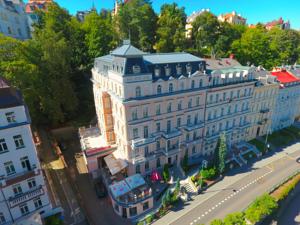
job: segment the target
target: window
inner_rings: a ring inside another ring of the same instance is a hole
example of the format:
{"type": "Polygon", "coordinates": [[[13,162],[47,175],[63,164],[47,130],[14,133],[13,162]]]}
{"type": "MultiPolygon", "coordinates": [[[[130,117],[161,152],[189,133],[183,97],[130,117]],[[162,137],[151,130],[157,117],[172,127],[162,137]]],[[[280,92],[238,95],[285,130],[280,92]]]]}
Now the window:
{"type": "Polygon", "coordinates": [[[195,87],[195,81],[193,79],[191,83],[191,88],[194,89],[195,87]]]}
{"type": "Polygon", "coordinates": [[[196,125],[198,122],[198,114],[196,114],[194,118],[194,124],[196,125]]]}
{"type": "Polygon", "coordinates": [[[160,160],[160,159],[161,158],[157,158],[156,165],[158,169],[161,165],[160,160]]]}
{"type": "Polygon", "coordinates": [[[144,155],[147,157],[149,154],[149,147],[147,146],[145,146],[144,151],[144,155]]]}
{"type": "Polygon", "coordinates": [[[160,122],[156,123],[156,131],[159,132],[160,132],[160,123],[158,123],[160,122]]]}
{"type": "Polygon", "coordinates": [[[138,119],[137,114],[137,109],[134,109],[132,112],[132,120],[137,120],[138,119]]]}
{"type": "Polygon", "coordinates": [[[181,125],[181,118],[177,118],[177,127],[180,127],[181,125]]]}
{"type": "Polygon", "coordinates": [[[162,92],[162,90],[161,85],[158,85],[157,88],[157,94],[161,94],[162,92]]]}
{"type": "Polygon", "coordinates": [[[156,115],[160,115],[161,113],[160,105],[156,105],[156,115]]]}
{"type": "Polygon", "coordinates": [[[167,142],[167,148],[168,150],[171,149],[171,143],[169,139],[167,142]]]}
{"type": "Polygon", "coordinates": [[[167,112],[170,113],[171,113],[172,109],[172,103],[168,103],[167,112]]]}
{"type": "Polygon", "coordinates": [[[213,101],[213,95],[210,95],[209,100],[210,103],[214,102],[213,101]]]}
{"type": "Polygon", "coordinates": [[[192,99],[189,99],[188,106],[188,108],[191,108],[192,106],[192,99]]]}
{"type": "Polygon", "coordinates": [[[231,112],[231,106],[229,106],[228,109],[228,114],[232,113],[231,112]]]}
{"type": "Polygon", "coordinates": [[[148,117],[148,107],[145,107],[143,111],[143,117],[146,118],[148,117]]]}
{"type": "Polygon", "coordinates": [[[29,189],[31,189],[35,187],[36,187],[36,183],[35,179],[31,179],[27,181],[29,189]]]}
{"type": "Polygon", "coordinates": [[[10,161],[5,163],[4,164],[4,165],[7,175],[11,175],[15,173],[15,169],[13,164],[12,161],[10,161]]]}
{"type": "Polygon", "coordinates": [[[225,115],[224,114],[224,108],[221,108],[221,116],[225,115]]]}
{"type": "Polygon", "coordinates": [[[189,141],[190,137],[188,132],[186,135],[186,141],[189,141]]]}
{"type": "Polygon", "coordinates": [[[192,70],[192,68],[190,64],[187,64],[186,67],[186,72],[189,74],[191,74],[192,70]]]}
{"type": "Polygon", "coordinates": [[[170,133],[171,131],[171,121],[169,119],[167,122],[167,133],[170,133]]]}
{"type": "Polygon", "coordinates": [[[182,101],[179,101],[178,106],[178,110],[181,110],[182,108],[182,101]]]}
{"type": "Polygon", "coordinates": [[[6,223],[6,220],[3,213],[0,213],[0,224],[2,224],[6,223]]]}
{"type": "Polygon", "coordinates": [[[238,90],[237,93],[237,98],[241,97],[240,96],[240,90],[238,90]]]}
{"type": "Polygon", "coordinates": [[[196,140],[197,136],[197,134],[195,130],[193,133],[193,140],[196,140]]]}
{"type": "Polygon", "coordinates": [[[192,154],[195,154],[196,153],[196,149],[194,145],[192,149],[192,154]]]}
{"type": "Polygon", "coordinates": [[[137,215],[137,208],[135,207],[131,208],[130,207],[129,212],[130,216],[134,216],[137,215]]]}
{"type": "Polygon", "coordinates": [[[200,104],[200,97],[197,97],[196,100],[196,105],[199,106],[200,104]]]}
{"type": "Polygon", "coordinates": [[[27,169],[28,171],[32,169],[31,168],[30,162],[27,156],[25,157],[23,157],[20,159],[21,163],[23,169],[27,169]]]}
{"type": "Polygon", "coordinates": [[[148,208],[149,210],[149,205],[148,201],[144,203],[143,204],[143,211],[147,210],[148,208]]]}
{"type": "Polygon", "coordinates": [[[140,165],[136,165],[136,173],[141,173],[140,169],[140,165]]]}
{"type": "Polygon", "coordinates": [[[170,93],[173,92],[173,84],[171,82],[169,85],[169,91],[170,93]]]}
{"type": "Polygon", "coordinates": [[[166,66],[165,69],[165,74],[166,76],[170,76],[171,74],[171,68],[168,66],[166,66]]]}
{"type": "Polygon", "coordinates": [[[146,171],[149,170],[149,162],[147,160],[145,163],[145,169],[146,171]]]}
{"type": "Polygon", "coordinates": [[[210,111],[208,114],[208,120],[211,120],[212,117],[212,113],[210,111]]]}
{"type": "Polygon", "coordinates": [[[139,65],[135,65],[131,68],[133,69],[133,73],[136,74],[141,73],[141,69],[139,65]]]}
{"type": "Polygon", "coordinates": [[[12,186],[13,190],[15,196],[19,195],[23,193],[22,190],[21,186],[19,185],[21,184],[16,184],[18,185],[14,185],[13,188],[12,186]]]}
{"type": "Polygon", "coordinates": [[[114,204],[114,208],[118,213],[119,211],[119,206],[116,204],[114,204]]]}
{"type": "Polygon", "coordinates": [[[238,105],[236,103],[235,108],[235,114],[238,110],[238,105]]]}
{"type": "Polygon", "coordinates": [[[134,128],[133,131],[133,137],[134,139],[138,138],[138,128],[134,128]]]}
{"type": "Polygon", "coordinates": [[[156,141],[156,149],[159,150],[160,148],[160,141],[156,141]]]}
{"type": "Polygon", "coordinates": [[[223,101],[227,100],[226,99],[226,93],[227,92],[223,93],[223,101]]]}
{"type": "Polygon", "coordinates": [[[199,82],[199,87],[201,88],[203,85],[203,80],[201,78],[199,82]]]}
{"type": "Polygon", "coordinates": [[[179,65],[176,66],[176,71],[177,75],[181,75],[182,73],[182,67],[179,65]]]}
{"type": "Polygon", "coordinates": [[[29,212],[29,210],[27,204],[26,203],[24,204],[19,206],[20,208],[21,213],[23,216],[28,214],[29,212]]]}
{"type": "Polygon", "coordinates": [[[141,88],[140,87],[136,87],[135,93],[136,91],[136,97],[141,97],[141,88]]]}
{"type": "Polygon", "coordinates": [[[144,138],[148,138],[148,126],[144,126],[144,138]]]}
{"type": "Polygon", "coordinates": [[[191,123],[191,117],[192,116],[188,115],[187,120],[187,125],[190,125],[191,123]]]}
{"type": "Polygon", "coordinates": [[[160,76],[160,68],[156,67],[154,70],[155,76],[158,77],[160,76]]]}
{"type": "Polygon", "coordinates": [[[17,135],[13,137],[17,150],[18,149],[26,147],[24,145],[24,143],[21,135],[17,135]]]}
{"type": "Polygon", "coordinates": [[[8,150],[7,145],[5,141],[5,139],[0,139],[0,153],[7,152],[8,150]]]}
{"type": "Polygon", "coordinates": [[[9,112],[5,114],[6,116],[7,122],[10,123],[15,123],[16,121],[15,117],[15,113],[13,112],[9,112]]]}

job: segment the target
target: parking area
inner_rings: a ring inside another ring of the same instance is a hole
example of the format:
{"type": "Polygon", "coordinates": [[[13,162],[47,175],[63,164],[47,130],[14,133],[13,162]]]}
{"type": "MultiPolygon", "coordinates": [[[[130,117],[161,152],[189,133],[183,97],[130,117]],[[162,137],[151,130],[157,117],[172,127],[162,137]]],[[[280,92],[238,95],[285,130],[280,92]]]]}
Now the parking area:
{"type": "Polygon", "coordinates": [[[126,220],[116,215],[113,210],[110,200],[108,196],[102,197],[97,196],[93,182],[86,170],[83,159],[80,157],[81,149],[77,131],[76,129],[70,129],[61,130],[52,132],[53,137],[62,145],[64,149],[62,151],[66,162],[68,166],[68,172],[71,178],[72,185],[75,188],[78,199],[80,199],[81,207],[83,208],[87,218],[90,225],[102,225],[131,224],[129,220],[126,220]]]}

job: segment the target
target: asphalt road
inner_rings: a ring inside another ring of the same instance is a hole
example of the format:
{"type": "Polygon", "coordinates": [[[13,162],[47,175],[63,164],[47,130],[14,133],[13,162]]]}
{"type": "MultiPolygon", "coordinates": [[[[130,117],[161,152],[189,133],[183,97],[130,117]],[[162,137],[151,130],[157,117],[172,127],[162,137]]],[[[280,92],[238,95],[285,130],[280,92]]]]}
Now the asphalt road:
{"type": "Polygon", "coordinates": [[[300,156],[300,152],[298,151],[294,153],[284,157],[260,169],[255,170],[247,176],[238,181],[207,200],[176,220],[170,223],[173,225],[186,225],[209,224],[212,220],[217,218],[222,219],[228,214],[234,212],[241,211],[247,207],[256,197],[262,195],[276,184],[281,182],[285,178],[300,169],[300,164],[295,160],[300,156]]]}

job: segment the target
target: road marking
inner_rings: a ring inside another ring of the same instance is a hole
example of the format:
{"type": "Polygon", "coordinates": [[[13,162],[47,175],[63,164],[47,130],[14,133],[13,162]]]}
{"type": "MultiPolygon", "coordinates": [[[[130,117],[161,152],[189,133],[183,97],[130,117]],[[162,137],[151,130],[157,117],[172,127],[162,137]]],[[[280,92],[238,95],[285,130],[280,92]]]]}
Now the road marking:
{"type": "Polygon", "coordinates": [[[202,218],[199,216],[198,219],[199,220],[202,218]]]}
{"type": "Polygon", "coordinates": [[[210,209],[207,211],[211,212],[211,209],[210,209]]]}
{"type": "Polygon", "coordinates": [[[203,214],[200,216],[204,217],[206,215],[203,214]]]}
{"type": "Polygon", "coordinates": [[[206,211],[205,214],[206,215],[209,213],[206,211]]]}
{"type": "Polygon", "coordinates": [[[213,210],[216,208],[213,206],[212,209],[213,210]]]}

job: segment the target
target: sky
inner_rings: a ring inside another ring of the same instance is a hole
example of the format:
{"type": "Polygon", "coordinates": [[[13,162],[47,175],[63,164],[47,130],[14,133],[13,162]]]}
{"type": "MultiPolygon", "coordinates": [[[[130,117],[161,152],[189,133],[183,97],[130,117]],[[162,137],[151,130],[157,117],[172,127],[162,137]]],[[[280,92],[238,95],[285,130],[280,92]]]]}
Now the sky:
{"type": "MultiPolygon", "coordinates": [[[[191,14],[193,11],[197,11],[205,8],[205,9],[209,8],[211,12],[217,15],[224,13],[235,11],[239,14],[246,18],[248,24],[255,24],[258,22],[268,22],[281,17],[285,20],[290,20],[292,28],[296,29],[300,29],[300,0],[152,0],[153,6],[156,12],[159,12],[161,4],[168,3],[176,2],[180,6],[186,7],[185,8],[187,15],[191,14]]],[[[75,14],[79,10],[85,10],[90,9],[93,3],[94,2],[97,9],[106,8],[110,9],[113,8],[114,0],[56,0],[61,6],[69,10],[70,14],[75,14]]]]}

